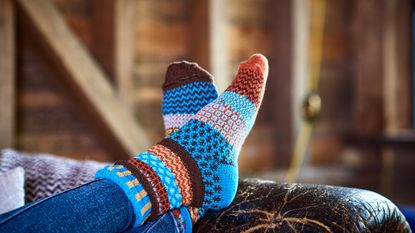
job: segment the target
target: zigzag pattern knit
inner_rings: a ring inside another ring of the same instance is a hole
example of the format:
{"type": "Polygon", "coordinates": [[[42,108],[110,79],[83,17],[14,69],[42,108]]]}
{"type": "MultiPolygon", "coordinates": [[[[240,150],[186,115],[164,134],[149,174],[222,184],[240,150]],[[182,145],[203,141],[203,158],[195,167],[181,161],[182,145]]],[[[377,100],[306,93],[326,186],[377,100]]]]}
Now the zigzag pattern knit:
{"type": "Polygon", "coordinates": [[[180,128],[188,121],[203,107],[217,98],[218,94],[217,90],[213,83],[213,77],[208,72],[204,70],[195,63],[191,63],[186,61],[171,63],[167,69],[165,81],[163,85],[163,94],[162,111],[166,134],[168,135],[180,128]]]}
{"type": "Polygon", "coordinates": [[[97,177],[108,178],[119,184],[130,200],[134,208],[136,219],[136,226],[140,225],[147,219],[151,220],[171,209],[186,205],[208,209],[220,209],[228,206],[232,201],[236,193],[238,177],[237,158],[242,144],[252,127],[259,106],[262,100],[266,78],[268,74],[268,66],[266,58],[261,55],[253,55],[251,58],[241,64],[234,81],[224,94],[211,103],[204,107],[188,122],[181,128],[148,150],[127,161],[117,161],[115,165],[107,167],[97,172],[97,177]]]}

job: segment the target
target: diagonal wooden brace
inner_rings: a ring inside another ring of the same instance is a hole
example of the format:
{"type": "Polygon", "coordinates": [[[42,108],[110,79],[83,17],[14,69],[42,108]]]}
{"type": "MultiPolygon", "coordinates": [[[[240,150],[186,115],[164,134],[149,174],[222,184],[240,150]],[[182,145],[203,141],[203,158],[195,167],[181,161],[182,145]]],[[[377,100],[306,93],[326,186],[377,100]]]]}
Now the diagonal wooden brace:
{"type": "Polygon", "coordinates": [[[121,100],[118,93],[116,92],[99,66],[74,35],[66,24],[56,8],[50,0],[18,0],[18,5],[33,30],[34,38],[39,45],[40,49],[46,56],[47,61],[59,72],[60,83],[64,84],[65,88],[71,93],[76,101],[76,106],[78,110],[91,126],[94,131],[98,132],[99,138],[112,154],[112,158],[116,159],[125,158],[129,155],[133,155],[149,147],[149,143],[147,137],[129,110],[121,100]]]}

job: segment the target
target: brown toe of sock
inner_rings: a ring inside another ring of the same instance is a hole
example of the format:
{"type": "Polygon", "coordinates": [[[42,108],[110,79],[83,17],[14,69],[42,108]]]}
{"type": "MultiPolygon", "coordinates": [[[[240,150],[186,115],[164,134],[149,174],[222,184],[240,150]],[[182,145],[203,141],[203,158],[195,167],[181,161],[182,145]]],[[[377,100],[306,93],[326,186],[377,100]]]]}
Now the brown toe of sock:
{"type": "Polygon", "coordinates": [[[185,61],[176,62],[172,63],[168,66],[166,74],[165,81],[162,87],[165,90],[174,88],[183,85],[194,82],[213,82],[213,76],[210,74],[196,63],[185,61]]]}

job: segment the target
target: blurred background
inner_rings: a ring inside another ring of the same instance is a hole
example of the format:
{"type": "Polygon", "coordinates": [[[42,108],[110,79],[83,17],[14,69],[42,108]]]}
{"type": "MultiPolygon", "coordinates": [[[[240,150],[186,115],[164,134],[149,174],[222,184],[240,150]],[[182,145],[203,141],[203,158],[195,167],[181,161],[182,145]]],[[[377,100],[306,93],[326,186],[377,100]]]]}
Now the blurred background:
{"type": "Polygon", "coordinates": [[[214,75],[217,86],[222,92],[232,79],[240,61],[247,59],[253,53],[263,53],[270,61],[270,74],[264,101],[254,128],[243,147],[239,161],[241,175],[282,181],[329,184],[364,188],[379,192],[399,204],[415,205],[415,94],[413,68],[413,1],[405,0],[150,0],[0,0],[0,148],[13,148],[28,152],[43,152],[83,160],[111,161],[131,155],[163,138],[163,124],[161,114],[162,84],[168,63],[180,60],[195,61],[214,75]]]}

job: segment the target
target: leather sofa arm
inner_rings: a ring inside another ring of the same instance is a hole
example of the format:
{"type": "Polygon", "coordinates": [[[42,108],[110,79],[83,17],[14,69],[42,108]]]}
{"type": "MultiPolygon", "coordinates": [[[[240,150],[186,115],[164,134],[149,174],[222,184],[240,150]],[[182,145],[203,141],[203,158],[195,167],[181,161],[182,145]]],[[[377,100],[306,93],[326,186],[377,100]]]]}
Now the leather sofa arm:
{"type": "Polygon", "coordinates": [[[405,218],[396,206],[386,198],[376,193],[360,189],[320,185],[278,183],[266,181],[246,179],[239,182],[239,188],[235,199],[229,208],[219,211],[208,211],[204,217],[195,225],[194,232],[312,232],[412,232],[405,218]]]}

